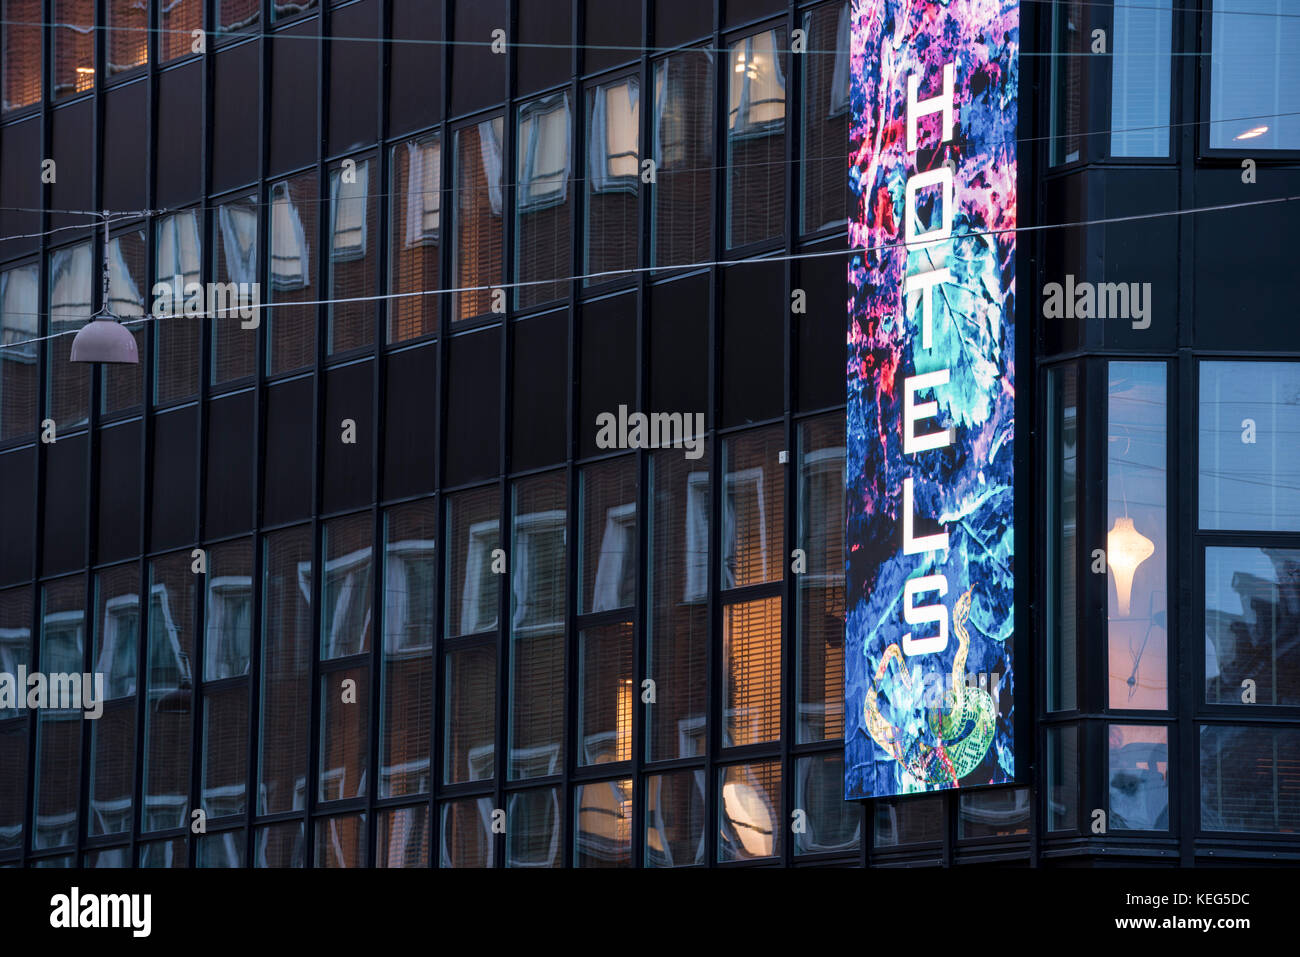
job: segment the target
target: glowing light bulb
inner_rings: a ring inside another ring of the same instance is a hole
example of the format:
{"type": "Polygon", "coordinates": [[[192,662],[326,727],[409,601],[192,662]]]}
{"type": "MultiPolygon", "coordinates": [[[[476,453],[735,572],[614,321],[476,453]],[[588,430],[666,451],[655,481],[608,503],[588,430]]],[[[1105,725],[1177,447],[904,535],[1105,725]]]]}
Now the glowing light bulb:
{"type": "Polygon", "coordinates": [[[1269,126],[1260,126],[1248,130],[1234,137],[1236,141],[1251,139],[1261,136],[1269,130],[1269,126]]]}
{"type": "Polygon", "coordinates": [[[1117,518],[1107,537],[1107,563],[1115,577],[1119,614],[1126,617],[1130,613],[1131,592],[1134,575],[1137,567],[1154,553],[1155,547],[1153,542],[1137,531],[1130,517],[1117,518]]]}

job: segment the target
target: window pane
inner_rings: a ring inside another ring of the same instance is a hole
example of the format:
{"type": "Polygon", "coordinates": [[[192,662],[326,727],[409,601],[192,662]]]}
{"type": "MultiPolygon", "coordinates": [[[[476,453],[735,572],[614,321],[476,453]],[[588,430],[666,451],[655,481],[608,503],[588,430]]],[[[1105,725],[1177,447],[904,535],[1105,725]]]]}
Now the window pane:
{"type": "Polygon", "coordinates": [[[1109,708],[1164,710],[1167,706],[1167,481],[1167,439],[1166,366],[1162,363],[1110,362],[1107,481],[1108,505],[1106,560],[1108,571],[1109,708]]]}
{"type": "Polygon", "coordinates": [[[1072,710],[1077,704],[1077,564],[1078,376],[1075,367],[1048,370],[1047,499],[1048,570],[1047,609],[1047,705],[1049,710],[1072,710]]]}
{"type": "Polygon", "coordinates": [[[140,570],[137,564],[132,563],[97,574],[96,579],[96,614],[91,674],[103,674],[103,711],[91,726],[90,809],[88,833],[92,836],[130,832],[132,815],[138,646],[141,630],[141,613],[139,597],[140,570]]]}
{"type": "Polygon", "coordinates": [[[32,264],[0,272],[0,442],[33,433],[37,423],[37,392],[39,344],[34,341],[39,335],[39,266],[32,264]]]}
{"type": "Polygon", "coordinates": [[[842,738],[843,734],[843,663],[845,602],[844,507],[845,422],[842,412],[803,422],[799,431],[799,515],[798,546],[805,551],[807,566],[798,576],[797,743],[808,743],[842,738]]]}
{"type": "Polygon", "coordinates": [[[311,305],[284,305],[291,303],[311,303],[319,298],[312,262],[318,219],[318,188],[314,174],[307,173],[277,182],[269,190],[270,218],[269,226],[270,290],[265,300],[279,304],[266,312],[269,344],[268,371],[272,374],[292,371],[314,364],[316,351],[317,306],[311,305]]]}
{"type": "Polygon", "coordinates": [[[385,516],[384,621],[384,669],[382,677],[381,744],[379,797],[426,793],[429,788],[429,743],[434,699],[432,650],[435,628],[433,601],[436,590],[435,542],[437,515],[434,502],[427,500],[389,509],[385,516]]]}
{"type": "Polygon", "coordinates": [[[579,785],[575,787],[575,804],[574,865],[578,867],[631,867],[632,783],[631,778],[579,785]]]}
{"type": "MultiPolygon", "coordinates": [[[[37,712],[37,758],[32,835],[32,846],[35,850],[73,844],[77,841],[77,819],[83,710],[79,708],[60,709],[48,708],[37,712]]],[[[39,665],[43,673],[84,673],[85,623],[85,580],[83,576],[75,576],[46,585],[43,591],[39,665]]]]}
{"type": "Polygon", "coordinates": [[[1086,61],[1091,41],[1089,28],[1092,7],[1089,0],[1058,0],[1053,6],[1052,107],[1051,121],[1052,149],[1051,164],[1056,165],[1080,160],[1085,143],[1084,135],[1087,125],[1084,113],[1085,92],[1088,82],[1086,61]]]}
{"type": "Polygon", "coordinates": [[[1300,447],[1295,440],[1300,431],[1300,362],[1204,362],[1200,363],[1199,510],[1201,528],[1271,531],[1300,531],[1300,447]]]}
{"type": "Polygon", "coordinates": [[[522,308],[566,297],[568,284],[562,279],[571,273],[572,209],[569,187],[571,168],[571,116],[568,93],[561,93],[534,101],[520,108],[516,133],[517,169],[515,248],[516,282],[540,284],[516,287],[516,305],[522,308]]]}
{"type": "Polygon", "coordinates": [[[369,651],[373,617],[372,610],[373,575],[372,548],[373,524],[370,512],[324,522],[322,551],[325,562],[325,572],[322,584],[322,619],[320,652],[322,659],[337,658],[369,651]]]}
{"type": "Polygon", "coordinates": [[[859,803],[844,801],[843,757],[839,753],[798,759],[796,766],[795,809],[804,811],[804,828],[794,832],[795,854],[804,854],[838,852],[842,853],[857,852],[864,809],[859,803]]]}
{"type": "MultiPolygon", "coordinates": [[[[28,732],[29,722],[27,709],[13,708],[0,709],[0,766],[6,769],[0,780],[0,851],[21,850],[23,842],[26,785],[28,766],[28,732]]],[[[0,592],[0,671],[16,676],[19,667],[30,668],[32,661],[31,623],[32,619],[32,594],[30,589],[19,588],[0,592]]]]}
{"type": "Polygon", "coordinates": [[[264,541],[262,656],[261,661],[261,740],[257,813],[263,814],[300,809],[305,806],[306,792],[308,718],[310,711],[310,657],[313,645],[310,587],[312,567],[311,527],[300,527],[267,535],[264,541]]]}
{"type": "Polygon", "coordinates": [[[3,37],[3,50],[0,59],[3,93],[3,109],[7,111],[36,103],[41,99],[42,83],[42,28],[43,17],[41,0],[0,0],[0,17],[4,22],[0,32],[3,37]]]}
{"type": "Polygon", "coordinates": [[[218,17],[220,29],[224,31],[233,31],[245,29],[257,23],[260,18],[261,0],[218,0],[218,17]]]}
{"type": "Polygon", "coordinates": [[[428,822],[429,812],[427,806],[420,806],[377,812],[377,835],[376,866],[387,868],[421,868],[429,866],[429,853],[430,831],[428,822]]]}
{"type": "Polygon", "coordinates": [[[446,716],[444,758],[444,782],[449,784],[492,779],[495,774],[496,644],[487,644],[450,653],[446,657],[446,716]]]}
{"type": "Polygon", "coordinates": [[[232,815],[244,815],[246,808],[246,796],[249,701],[247,688],[242,686],[214,692],[205,692],[203,708],[204,742],[204,759],[201,804],[209,819],[213,820],[232,815]]]}
{"type": "Polygon", "coordinates": [[[728,861],[776,856],[780,853],[784,817],[781,799],[781,765],[776,760],[720,769],[719,827],[717,848],[719,861],[728,861]]]}
{"type": "Polygon", "coordinates": [[[252,570],[253,557],[251,541],[244,540],[210,547],[207,554],[206,603],[203,677],[207,681],[248,674],[252,628],[252,570]]]}
{"type": "Polygon", "coordinates": [[[241,829],[197,838],[196,866],[202,868],[243,868],[245,859],[245,832],[241,829]]]}
{"type": "Polygon", "coordinates": [[[332,672],[321,677],[320,751],[318,801],[327,801],[366,797],[369,746],[370,669],[364,666],[332,672]]]}
{"type": "Polygon", "coordinates": [[[140,0],[106,0],[104,7],[107,18],[106,42],[107,48],[107,74],[111,76],[117,73],[146,63],[148,59],[149,4],[140,0]]]}
{"type": "Polygon", "coordinates": [[[710,216],[700,214],[712,208],[714,112],[714,63],[712,51],[688,50],[654,63],[653,157],[656,165],[656,184],[653,191],[652,216],[652,263],[658,267],[702,262],[711,259],[710,216]]]}
{"type": "MultiPolygon", "coordinates": [[[[440,289],[441,191],[441,138],[435,134],[392,146],[391,177],[390,293],[395,295],[440,289]]],[[[408,295],[388,301],[388,342],[398,342],[437,332],[441,295],[408,295]]]]}
{"type": "Polygon", "coordinates": [[[507,829],[507,867],[559,867],[562,862],[561,843],[561,801],[559,789],[553,787],[513,793],[508,799],[506,811],[507,829]]]}
{"type": "Polygon", "coordinates": [[[648,706],[647,759],[661,760],[702,755],[706,749],[707,654],[709,639],[707,598],[709,519],[709,455],[694,461],[671,449],[651,455],[650,533],[651,537],[650,620],[647,674],[655,683],[655,702],[648,706]]]}
{"type": "Polygon", "coordinates": [[[193,31],[203,27],[203,0],[168,0],[160,6],[160,59],[165,62],[190,54],[193,50],[193,31]]]}
{"type": "MultiPolygon", "coordinates": [[[[379,190],[371,188],[373,163],[370,159],[360,158],[334,165],[330,172],[330,223],[329,300],[339,300],[375,296],[376,287],[378,213],[375,195],[379,190]]],[[[371,302],[331,303],[328,307],[328,329],[327,352],[332,355],[372,344],[375,303],[371,302]]]]}
{"type": "Polygon", "coordinates": [[[606,611],[634,606],[636,596],[637,568],[636,553],[637,465],[635,457],[627,456],[585,467],[580,472],[580,511],[582,522],[579,555],[579,574],[582,585],[579,600],[579,613],[606,611]]]}
{"type": "Polygon", "coordinates": [[[1200,733],[1201,809],[1201,828],[1207,831],[1239,831],[1293,834],[1300,830],[1300,780],[1295,772],[1300,760],[1300,729],[1282,728],[1203,726],[1200,733]]]}
{"type": "Polygon", "coordinates": [[[500,548],[500,491],[494,486],[448,496],[447,535],[448,546],[446,602],[446,636],[452,637],[494,630],[497,626],[499,599],[498,569],[504,570],[504,565],[495,561],[493,553],[500,548]]]}
{"type": "Polygon", "coordinates": [[[327,818],[316,821],[316,847],[315,866],[320,867],[365,867],[365,814],[353,814],[345,818],[327,818]]]}
{"type": "Polygon", "coordinates": [[[183,868],[189,866],[186,838],[174,838],[140,845],[139,868],[183,868]]]}
{"type": "Polygon", "coordinates": [[[272,0],[272,20],[280,20],[316,8],[318,0],[272,0]]]}
{"type": "Polygon", "coordinates": [[[722,539],[722,588],[732,588],[779,580],[783,577],[784,468],[777,460],[783,445],[782,429],[778,426],[747,433],[725,440],[723,468],[725,474],[722,539]]]}
{"type": "Polygon", "coordinates": [[[141,321],[147,314],[146,294],[152,290],[145,285],[146,273],[147,237],[145,229],[139,228],[112,237],[109,244],[109,307],[118,319],[132,323],[126,326],[135,339],[140,362],[136,364],[106,364],[102,366],[102,384],[101,411],[106,414],[122,411],[141,404],[147,322],[141,321]]]}
{"type": "Polygon", "coordinates": [[[1109,830],[1167,830],[1169,826],[1169,776],[1168,727],[1158,726],[1111,725],[1109,729],[1109,830]]]}
{"type": "Polygon", "coordinates": [[[706,823],[705,772],[700,769],[646,777],[645,867],[669,867],[706,863],[706,823]]]}
{"type": "Polygon", "coordinates": [[[1077,829],[1080,794],[1079,741],[1079,728],[1072,726],[1048,728],[1047,733],[1048,795],[1048,831],[1072,831],[1077,829]]]}
{"type": "Polygon", "coordinates": [[[493,823],[493,800],[485,797],[446,802],[441,807],[440,866],[445,868],[456,867],[495,867],[493,823]]]}
{"type": "Polygon", "coordinates": [[[850,26],[848,3],[833,3],[820,6],[804,14],[802,25],[807,39],[807,53],[798,58],[803,64],[803,117],[801,169],[802,197],[802,232],[810,232],[844,225],[847,220],[847,185],[844,173],[844,159],[848,150],[850,26]]]}
{"type": "MultiPolygon", "coordinates": [[[[639,78],[631,76],[589,89],[587,99],[587,157],[585,183],[586,209],[584,274],[590,274],[633,268],[638,264],[638,244],[640,164],[640,128],[641,120],[639,78]]],[[[617,278],[612,276],[587,279],[586,284],[617,278]]]]}
{"type": "Polygon", "coordinates": [[[145,831],[183,826],[188,823],[192,718],[191,708],[194,619],[198,580],[191,570],[190,553],[181,552],[150,562],[147,650],[143,820],[145,831]]]}
{"type": "Polygon", "coordinates": [[[502,151],[504,120],[499,116],[456,131],[456,228],[454,256],[455,288],[472,290],[456,294],[456,319],[472,318],[492,311],[492,288],[503,282],[503,186],[502,151]]]}
{"type": "Polygon", "coordinates": [[[1300,85],[1300,61],[1294,52],[1300,43],[1300,24],[1293,5],[1285,0],[1214,0],[1212,6],[1210,78],[1210,144],[1212,148],[1263,150],[1300,148],[1300,118],[1292,113],[1295,91],[1300,85]]]}
{"type": "Polygon", "coordinates": [[[730,747],[779,740],[781,732],[781,598],[774,597],[757,601],[726,606],[724,611],[723,654],[723,706],[724,710],[723,747],[730,747]]]}
{"type": "Polygon", "coordinates": [[[210,303],[212,311],[212,383],[216,385],[254,374],[256,361],[257,327],[261,322],[260,291],[258,284],[258,209],[254,197],[241,197],[220,205],[213,219],[214,300],[218,294],[224,298],[210,303]]]}
{"type": "Polygon", "coordinates": [[[511,780],[551,774],[562,771],[563,745],[564,643],[566,575],[566,475],[560,471],[515,483],[511,557],[512,609],[510,767],[511,780]]]}
{"type": "Polygon", "coordinates": [[[1028,789],[993,789],[959,794],[958,839],[1009,837],[1029,833],[1030,797],[1028,789]]]}
{"type": "Polygon", "coordinates": [[[92,278],[98,278],[98,274],[93,275],[91,243],[87,242],[51,252],[49,259],[49,319],[47,335],[56,336],[48,343],[46,378],[48,416],[54,418],[58,431],[84,424],[88,421],[89,364],[70,362],[70,350],[75,333],[92,317],[92,278]]]}
{"type": "Polygon", "coordinates": [[[53,22],[57,25],[50,32],[53,81],[53,98],[57,99],[93,89],[95,84],[95,61],[94,0],[53,0],[53,22]]]}
{"type": "Polygon", "coordinates": [[[1169,154],[1169,124],[1171,62],[1172,0],[1115,0],[1114,9],[1111,110],[1111,155],[1117,157],[1163,157],[1169,154]]]}
{"type": "Polygon", "coordinates": [[[130,866],[130,852],[128,847],[117,847],[87,852],[86,857],[86,867],[91,868],[125,868],[130,866]]]}
{"type": "Polygon", "coordinates": [[[889,848],[917,844],[943,841],[945,821],[943,797],[938,794],[872,802],[875,804],[873,845],[878,848],[889,848]]]}
{"type": "Polygon", "coordinates": [[[168,284],[171,292],[155,299],[155,312],[161,315],[154,323],[157,352],[155,398],[160,403],[189,397],[197,391],[200,335],[206,304],[201,282],[201,210],[188,210],[162,218],[158,223],[155,272],[155,282],[168,284]]]}
{"type": "Polygon", "coordinates": [[[635,697],[632,680],[633,631],[631,621],[585,629],[579,636],[579,668],[578,761],[580,766],[630,760],[632,744],[632,717],[635,697]]]}
{"type": "Polygon", "coordinates": [[[782,236],[785,223],[785,106],[787,66],[786,59],[786,33],[783,28],[759,33],[731,44],[729,55],[729,109],[727,133],[727,246],[734,247],[782,236]]]}
{"type": "Polygon", "coordinates": [[[1300,622],[1300,550],[1276,548],[1211,548],[1206,549],[1206,702],[1213,704],[1300,705],[1300,655],[1295,644],[1300,622]]]}
{"type": "Polygon", "coordinates": [[[300,868],[304,866],[305,828],[303,822],[290,822],[255,829],[254,866],[264,868],[300,868]]]}

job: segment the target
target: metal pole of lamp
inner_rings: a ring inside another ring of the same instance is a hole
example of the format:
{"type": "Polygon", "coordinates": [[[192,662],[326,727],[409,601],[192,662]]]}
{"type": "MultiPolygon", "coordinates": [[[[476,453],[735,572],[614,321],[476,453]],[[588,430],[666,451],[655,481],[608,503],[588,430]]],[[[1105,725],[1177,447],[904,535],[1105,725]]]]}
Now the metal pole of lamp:
{"type": "Polygon", "coordinates": [[[110,211],[104,210],[104,254],[101,308],[97,314],[77,332],[71,346],[70,361],[88,363],[138,364],[138,351],[135,339],[111,310],[109,304],[110,269],[109,224],[110,211]]]}

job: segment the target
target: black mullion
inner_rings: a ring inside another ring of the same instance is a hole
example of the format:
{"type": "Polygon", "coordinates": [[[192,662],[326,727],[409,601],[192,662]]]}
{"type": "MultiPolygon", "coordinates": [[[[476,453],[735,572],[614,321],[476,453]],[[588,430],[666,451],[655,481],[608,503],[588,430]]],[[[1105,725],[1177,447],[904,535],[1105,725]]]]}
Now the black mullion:
{"type": "MultiPolygon", "coordinates": [[[[709,382],[708,430],[713,454],[710,459],[711,482],[708,563],[708,631],[707,654],[708,685],[706,711],[706,810],[705,833],[712,836],[707,839],[706,867],[717,865],[717,831],[719,824],[719,762],[721,754],[720,715],[724,702],[720,692],[722,664],[720,644],[722,611],[720,563],[721,553],[721,518],[725,498],[722,448],[718,447],[719,416],[722,405],[722,360],[721,355],[722,325],[722,276],[719,265],[709,266],[709,320],[708,324],[709,382]]],[[[722,42],[722,0],[713,3],[713,141],[711,258],[715,263],[721,259],[725,240],[725,180],[719,159],[724,155],[725,141],[721,117],[726,115],[726,107],[722,42]]]]}
{"type": "MultiPolygon", "coordinates": [[[[796,605],[799,589],[787,557],[791,545],[803,547],[798,537],[799,434],[793,416],[797,384],[794,371],[797,364],[797,333],[789,296],[795,284],[794,252],[797,238],[798,204],[797,186],[798,123],[790,121],[799,103],[802,69],[795,69],[794,54],[786,56],[787,102],[785,113],[785,230],[784,243],[787,256],[783,264],[783,283],[787,298],[784,308],[783,332],[785,348],[783,368],[784,447],[786,452],[783,529],[785,540],[780,556],[783,568],[781,623],[781,664],[780,729],[783,801],[782,845],[780,855],[785,867],[793,864],[795,835],[789,826],[796,803],[797,762],[792,755],[792,744],[797,732],[797,705],[798,689],[796,679],[798,642],[796,605]]],[[[792,0],[786,16],[787,44],[798,22],[798,16],[792,0]]]]}
{"type": "MultiPolygon", "coordinates": [[[[91,364],[90,369],[87,426],[87,477],[84,484],[85,504],[85,522],[83,556],[85,571],[85,628],[83,640],[83,670],[88,673],[93,669],[97,611],[95,607],[97,575],[95,571],[99,476],[99,396],[103,373],[100,364],[91,364]]],[[[95,30],[96,81],[92,95],[92,160],[96,173],[92,181],[93,209],[103,209],[104,153],[104,89],[107,70],[105,30],[95,30]]],[[[77,815],[77,845],[74,866],[85,866],[84,854],[89,828],[89,797],[91,790],[90,770],[93,756],[93,728],[89,721],[83,721],[81,730],[80,803],[77,815]]],[[[102,308],[107,306],[102,274],[107,253],[107,237],[97,225],[90,238],[92,269],[97,261],[99,266],[92,287],[92,300],[102,308]],[[93,257],[97,249],[101,253],[97,260],[93,257]]],[[[108,0],[96,0],[96,23],[104,24],[108,0]]]]}
{"type": "MultiPolygon", "coordinates": [[[[271,342],[267,329],[271,314],[264,308],[259,310],[267,321],[258,322],[254,404],[254,430],[255,471],[253,481],[252,576],[252,611],[248,691],[249,722],[245,776],[244,867],[253,867],[255,853],[254,824],[257,813],[257,792],[260,775],[259,754],[261,715],[261,661],[263,630],[263,579],[265,566],[263,523],[267,395],[267,379],[271,342]]],[[[259,184],[257,189],[259,241],[258,271],[261,288],[269,289],[270,217],[267,213],[271,110],[269,83],[260,83],[259,112],[259,184]]],[[[268,28],[271,0],[261,0],[259,32],[259,75],[264,78],[272,74],[273,46],[268,28]]]]}
{"type": "Polygon", "coordinates": [[[390,179],[387,111],[385,107],[389,91],[387,64],[390,58],[389,37],[392,7],[380,0],[376,35],[379,46],[376,107],[379,126],[379,138],[375,161],[381,193],[375,198],[378,229],[376,266],[373,289],[378,297],[373,314],[373,356],[372,423],[374,437],[371,479],[373,500],[372,573],[372,636],[370,686],[369,744],[367,758],[368,785],[366,799],[366,865],[376,867],[378,825],[375,812],[380,783],[383,700],[384,690],[382,679],[385,643],[385,614],[387,601],[385,512],[381,506],[386,416],[385,402],[387,355],[387,324],[388,302],[383,297],[389,290],[388,276],[389,218],[392,200],[390,179]]]}
{"type": "MultiPolygon", "coordinates": [[[[44,589],[41,582],[44,553],[44,514],[47,501],[45,482],[48,469],[48,449],[39,437],[42,430],[40,424],[49,413],[49,356],[51,341],[45,338],[49,331],[49,235],[52,186],[42,182],[38,231],[42,234],[38,241],[38,328],[41,334],[37,347],[37,416],[34,449],[35,491],[33,532],[34,538],[32,562],[29,572],[31,595],[31,659],[35,670],[39,670],[43,617],[44,589]]],[[[24,791],[23,839],[20,851],[22,864],[27,867],[34,848],[33,837],[36,812],[39,721],[37,712],[28,709],[27,770],[24,791]]],[[[41,29],[42,60],[42,92],[38,122],[42,156],[52,156],[52,30],[41,29]]],[[[52,22],[50,11],[51,0],[42,3],[43,22],[52,22]]]]}
{"type": "MultiPolygon", "coordinates": [[[[450,323],[454,308],[440,295],[434,297],[438,312],[436,406],[433,415],[438,438],[434,445],[434,468],[438,532],[435,556],[437,575],[436,591],[441,594],[447,589],[447,504],[444,450],[449,362],[450,323]]],[[[443,741],[446,730],[444,678],[446,653],[441,642],[446,630],[445,602],[438,602],[435,632],[433,638],[434,672],[434,714],[430,724],[430,778],[428,808],[430,836],[429,868],[440,866],[442,835],[441,812],[443,741]]],[[[448,200],[455,160],[453,139],[446,120],[450,109],[450,93],[452,46],[446,45],[440,50],[441,100],[437,129],[440,154],[440,209],[447,210],[440,219],[439,262],[439,286],[445,288],[452,273],[451,251],[458,222],[454,200],[448,200]]],[[[496,806],[500,806],[499,785],[501,774],[500,714],[501,708],[500,673],[496,686],[494,742],[496,752],[493,777],[497,791],[496,806]]],[[[453,3],[442,3],[442,38],[448,42],[452,37],[453,3]]],[[[501,625],[499,613],[496,641],[499,661],[501,625]]],[[[494,838],[491,853],[496,853],[494,838]]]]}
{"type": "MultiPolygon", "coordinates": [[[[313,409],[312,435],[316,438],[313,457],[311,539],[313,570],[311,577],[311,634],[308,743],[305,779],[307,793],[304,800],[304,867],[314,868],[315,830],[319,788],[319,768],[322,713],[321,666],[324,612],[322,601],[325,558],[323,551],[324,522],[321,517],[323,506],[324,443],[325,415],[325,383],[331,306],[316,305],[314,373],[312,377],[313,409]]],[[[329,194],[328,165],[325,158],[329,116],[327,105],[330,48],[327,42],[329,4],[323,4],[319,12],[317,44],[317,139],[316,144],[318,285],[323,294],[318,299],[329,298],[331,234],[330,223],[333,201],[329,194]]]]}
{"type": "MultiPolygon", "coordinates": [[[[653,706],[638,706],[644,683],[649,676],[653,624],[651,602],[653,494],[654,458],[645,450],[637,450],[637,579],[635,604],[633,663],[633,713],[631,866],[645,867],[645,824],[647,809],[647,777],[645,770],[648,755],[649,725],[653,706]]],[[[643,41],[640,59],[635,75],[639,83],[638,102],[642,104],[638,134],[638,174],[647,152],[653,155],[652,120],[654,112],[649,53],[652,9],[650,0],[639,0],[643,41]]],[[[651,376],[647,374],[652,353],[651,299],[648,272],[636,273],[635,304],[637,318],[638,390],[640,408],[649,410],[651,403],[651,376]]],[[[650,211],[652,194],[648,184],[638,182],[637,205],[638,267],[650,262],[650,211]]],[[[585,38],[584,20],[576,33],[579,41],[585,38]]],[[[586,102],[581,107],[585,132],[586,102]]],[[[576,3],[575,9],[585,12],[585,3],[576,3]]],[[[589,177],[592,171],[584,165],[584,176],[589,177]]],[[[574,271],[586,272],[585,258],[582,267],[574,271]]]]}

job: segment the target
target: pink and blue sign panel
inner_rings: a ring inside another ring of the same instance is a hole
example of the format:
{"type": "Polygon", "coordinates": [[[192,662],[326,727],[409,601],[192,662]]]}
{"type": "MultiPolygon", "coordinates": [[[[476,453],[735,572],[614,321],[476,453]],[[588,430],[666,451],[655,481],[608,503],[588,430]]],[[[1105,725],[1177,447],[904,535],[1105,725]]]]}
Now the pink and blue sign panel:
{"type": "Polygon", "coordinates": [[[1014,0],[852,0],[850,180],[856,204],[850,220],[849,307],[847,370],[845,748],[845,793],[848,800],[1014,781],[1013,581],[1014,313],[1019,15],[1014,0]]]}

